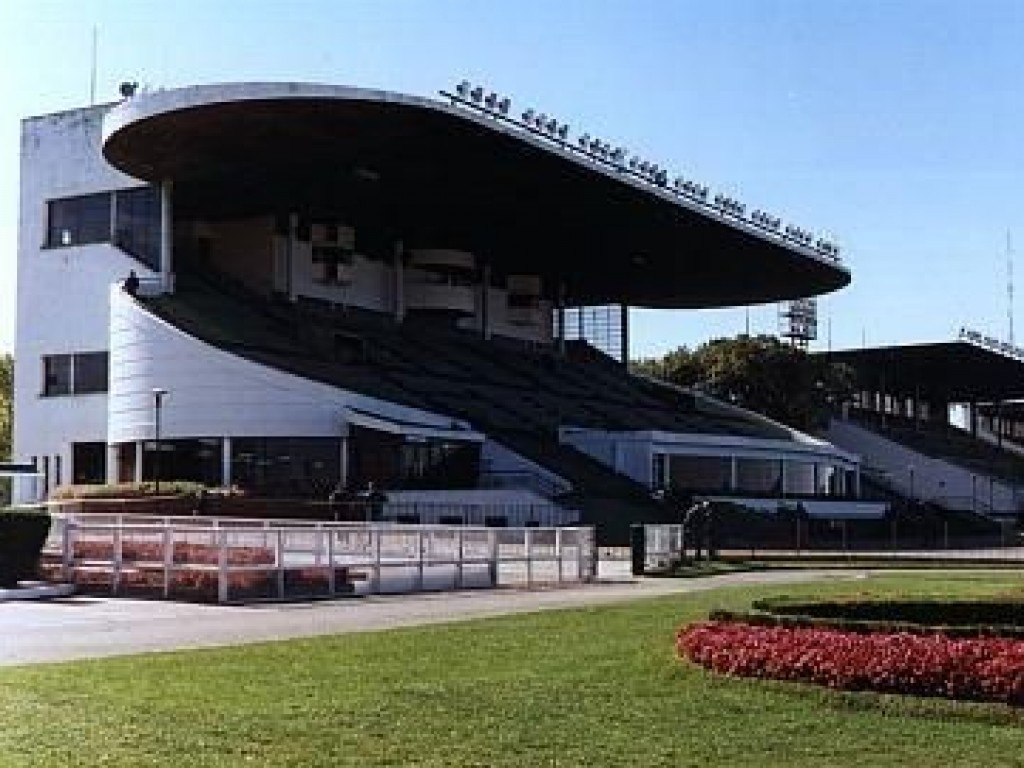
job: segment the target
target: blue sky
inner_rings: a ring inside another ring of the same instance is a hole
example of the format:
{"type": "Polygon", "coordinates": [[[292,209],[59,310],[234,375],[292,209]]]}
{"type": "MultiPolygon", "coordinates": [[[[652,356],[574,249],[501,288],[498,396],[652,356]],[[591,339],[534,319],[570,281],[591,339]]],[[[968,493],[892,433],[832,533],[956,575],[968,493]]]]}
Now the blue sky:
{"type": "MultiPolygon", "coordinates": [[[[119,82],[129,78],[158,88],[231,80],[304,80],[370,86],[424,95],[468,77],[513,97],[515,107],[536,106],[582,130],[602,136],[748,203],[838,240],[853,272],[853,285],[820,302],[822,349],[830,326],[833,347],[946,339],[964,324],[1000,338],[1007,337],[1006,234],[1010,230],[1024,252],[1024,4],[1016,0],[956,2],[841,0],[662,1],[658,0],[396,0],[315,2],[311,0],[61,2],[5,0],[0,46],[0,351],[13,349],[19,119],[88,103],[92,28],[98,27],[98,100],[115,99],[119,82]]],[[[744,330],[745,310],[634,313],[633,354],[648,355],[744,330]]],[[[753,308],[752,331],[775,332],[776,307],[753,308]]],[[[1019,292],[1024,294],[1024,259],[1018,259],[1019,292]]],[[[1016,320],[1018,341],[1024,340],[1024,314],[1016,320]]]]}

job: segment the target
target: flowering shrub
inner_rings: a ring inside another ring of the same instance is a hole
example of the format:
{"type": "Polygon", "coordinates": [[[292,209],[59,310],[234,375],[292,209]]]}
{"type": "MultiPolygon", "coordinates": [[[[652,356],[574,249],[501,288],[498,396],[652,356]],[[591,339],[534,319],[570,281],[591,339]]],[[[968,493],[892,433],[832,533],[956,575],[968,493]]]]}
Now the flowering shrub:
{"type": "MultiPolygon", "coordinates": [[[[219,548],[214,545],[180,542],[173,542],[173,562],[177,564],[217,565],[219,561],[219,548]]],[[[272,565],[275,561],[273,549],[262,547],[247,547],[235,546],[227,548],[227,560],[229,565],[272,565]]],[[[123,541],[122,546],[122,559],[126,561],[149,562],[163,562],[163,550],[161,542],[123,541]]],[[[95,540],[74,541],[73,556],[76,560],[111,560],[113,553],[113,545],[111,541],[95,540]]]]}
{"type": "Polygon", "coordinates": [[[1002,638],[954,638],[941,635],[920,635],[901,633],[862,634],[828,629],[753,625],[742,623],[708,621],[682,628],[677,635],[678,654],[704,667],[723,674],[813,683],[843,690],[860,690],[1002,702],[1024,706],[1024,641],[1002,638]]]}

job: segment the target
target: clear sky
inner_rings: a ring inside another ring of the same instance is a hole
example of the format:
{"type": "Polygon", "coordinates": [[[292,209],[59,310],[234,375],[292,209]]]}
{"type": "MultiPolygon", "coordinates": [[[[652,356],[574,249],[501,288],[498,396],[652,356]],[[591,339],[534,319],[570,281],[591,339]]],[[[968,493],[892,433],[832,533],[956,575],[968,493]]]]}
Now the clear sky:
{"type": "MultiPolygon", "coordinates": [[[[1024,6],[1019,0],[715,0],[261,0],[3,1],[0,23],[0,351],[13,349],[20,118],[88,104],[93,27],[98,29],[97,101],[116,99],[118,82],[129,79],[156,87],[239,80],[303,80],[376,87],[429,96],[465,77],[513,97],[514,108],[537,107],[582,130],[619,142],[673,170],[840,242],[854,283],[820,302],[822,349],[831,326],[832,347],[947,339],[963,324],[1004,339],[1008,336],[1006,236],[1011,230],[1024,255],[1024,6]]],[[[635,312],[633,352],[645,356],[744,330],[745,311],[635,312]]],[[[775,306],[750,311],[752,332],[775,332],[775,306]]],[[[1018,344],[1024,340],[1024,314],[1016,319],[1018,344]]],[[[1020,290],[1024,294],[1024,259],[1017,259],[1020,290]]]]}

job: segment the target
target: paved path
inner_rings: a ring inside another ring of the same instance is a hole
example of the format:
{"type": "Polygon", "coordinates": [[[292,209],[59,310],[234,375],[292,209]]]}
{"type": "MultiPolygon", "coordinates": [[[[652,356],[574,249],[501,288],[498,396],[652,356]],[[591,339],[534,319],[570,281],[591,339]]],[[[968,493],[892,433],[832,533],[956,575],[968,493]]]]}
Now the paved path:
{"type": "Polygon", "coordinates": [[[752,572],[697,579],[628,579],[544,590],[487,590],[338,599],[324,602],[224,606],[105,598],[77,597],[38,602],[14,601],[0,604],[0,665],[46,662],[216,646],[439,623],[510,614],[609,603],[645,597],[702,591],[725,585],[786,584],[825,578],[845,579],[865,577],[862,572],[817,570],[752,572]]]}

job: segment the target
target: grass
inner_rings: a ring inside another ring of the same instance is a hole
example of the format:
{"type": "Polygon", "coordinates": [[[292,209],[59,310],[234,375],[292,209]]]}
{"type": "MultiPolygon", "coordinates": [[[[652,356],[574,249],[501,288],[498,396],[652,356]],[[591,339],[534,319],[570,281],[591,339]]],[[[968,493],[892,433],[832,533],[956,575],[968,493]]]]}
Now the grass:
{"type": "Polygon", "coordinates": [[[998,706],[828,691],[804,686],[719,678],[675,658],[673,634],[681,622],[702,618],[711,607],[742,609],[757,597],[847,595],[978,596],[1024,590],[1024,579],[1014,573],[956,574],[914,574],[808,586],[731,589],[582,610],[548,612],[440,626],[210,650],[0,669],[0,766],[368,766],[372,765],[583,766],[816,766],[1024,766],[1024,711],[998,706]]]}

